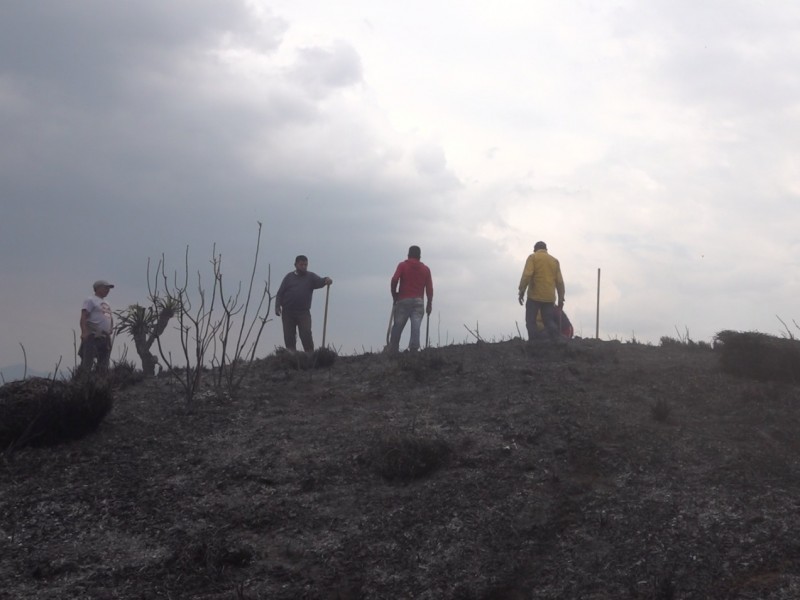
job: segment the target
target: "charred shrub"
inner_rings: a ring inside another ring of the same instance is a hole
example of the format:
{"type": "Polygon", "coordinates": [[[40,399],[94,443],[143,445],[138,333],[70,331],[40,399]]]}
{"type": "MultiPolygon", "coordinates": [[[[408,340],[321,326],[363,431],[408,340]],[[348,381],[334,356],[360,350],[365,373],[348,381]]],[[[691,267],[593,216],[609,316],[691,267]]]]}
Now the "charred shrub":
{"type": "Polygon", "coordinates": [[[654,419],[659,422],[665,422],[668,420],[671,413],[671,406],[665,399],[660,399],[651,406],[651,414],[654,419]]]}
{"type": "Polygon", "coordinates": [[[438,436],[412,432],[407,433],[393,433],[381,436],[373,442],[373,446],[371,450],[371,463],[376,472],[384,479],[388,481],[400,481],[407,482],[422,478],[434,472],[445,464],[451,453],[451,448],[447,442],[438,436]]]}
{"type": "Polygon", "coordinates": [[[81,379],[73,381],[64,381],[41,378],[32,378],[9,383],[0,388],[0,446],[18,448],[26,445],[49,446],[82,438],[95,430],[112,407],[113,399],[111,388],[107,380],[81,379]]]}
{"type": "Polygon", "coordinates": [[[715,349],[720,353],[721,365],[725,372],[762,381],[780,381],[792,383],[800,382],[800,341],[792,339],[780,338],[757,332],[738,332],[725,330],[718,333],[715,337],[715,349]]]}

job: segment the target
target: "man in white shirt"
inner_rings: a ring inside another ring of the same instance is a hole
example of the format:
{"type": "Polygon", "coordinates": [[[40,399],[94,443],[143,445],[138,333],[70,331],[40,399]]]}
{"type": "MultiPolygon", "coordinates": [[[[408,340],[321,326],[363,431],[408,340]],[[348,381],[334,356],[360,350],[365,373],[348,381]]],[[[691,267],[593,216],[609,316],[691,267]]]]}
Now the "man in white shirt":
{"type": "Polygon", "coordinates": [[[83,302],[80,319],[81,343],[78,353],[81,358],[81,363],[77,372],[81,374],[91,372],[96,361],[96,372],[102,373],[108,370],[112,344],[113,317],[110,305],[105,299],[114,285],[104,280],[99,280],[93,283],[94,294],[83,302]]]}

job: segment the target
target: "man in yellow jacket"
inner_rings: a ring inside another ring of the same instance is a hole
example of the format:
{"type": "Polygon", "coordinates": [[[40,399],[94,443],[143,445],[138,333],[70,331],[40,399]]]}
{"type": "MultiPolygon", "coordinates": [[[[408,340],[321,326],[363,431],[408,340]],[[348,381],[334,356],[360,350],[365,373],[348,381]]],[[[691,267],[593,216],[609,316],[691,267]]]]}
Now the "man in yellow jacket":
{"type": "Polygon", "coordinates": [[[541,313],[542,322],[546,325],[548,334],[551,340],[558,340],[559,336],[558,327],[553,315],[555,303],[562,309],[565,299],[565,289],[559,261],[548,253],[546,243],[539,240],[534,246],[534,253],[528,256],[519,285],[519,304],[523,305],[526,288],[527,289],[526,316],[526,325],[529,341],[534,339],[536,330],[537,314],[541,313]]]}

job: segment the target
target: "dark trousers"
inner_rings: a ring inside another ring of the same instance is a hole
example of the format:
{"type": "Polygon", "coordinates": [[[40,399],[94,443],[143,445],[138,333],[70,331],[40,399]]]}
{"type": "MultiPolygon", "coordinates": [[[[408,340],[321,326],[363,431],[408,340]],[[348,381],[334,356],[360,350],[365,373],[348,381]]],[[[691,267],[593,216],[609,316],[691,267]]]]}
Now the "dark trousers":
{"type": "Polygon", "coordinates": [[[313,352],[314,348],[311,326],[311,316],[310,311],[298,312],[294,312],[283,310],[281,314],[285,346],[289,350],[296,351],[296,331],[299,331],[299,336],[305,352],[313,352]]]}
{"type": "Polygon", "coordinates": [[[96,372],[103,373],[107,371],[109,365],[111,350],[111,341],[110,337],[104,336],[91,336],[85,340],[82,340],[78,352],[81,362],[78,368],[78,373],[83,374],[91,372],[96,361],[96,372]]]}
{"type": "Polygon", "coordinates": [[[548,336],[552,340],[558,339],[559,335],[558,326],[554,317],[554,303],[550,302],[541,302],[528,299],[526,303],[526,327],[528,334],[528,341],[532,340],[536,337],[537,327],[537,315],[541,310],[541,318],[548,336]]]}

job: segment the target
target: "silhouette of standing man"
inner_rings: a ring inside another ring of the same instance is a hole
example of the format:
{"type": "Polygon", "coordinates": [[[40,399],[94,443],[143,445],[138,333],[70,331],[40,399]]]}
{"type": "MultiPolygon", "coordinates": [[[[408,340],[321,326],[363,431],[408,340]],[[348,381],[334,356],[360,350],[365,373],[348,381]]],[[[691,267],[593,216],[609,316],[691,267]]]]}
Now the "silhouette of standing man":
{"type": "Polygon", "coordinates": [[[432,303],[433,289],[431,271],[421,260],[421,249],[416,245],[409,247],[407,260],[399,263],[391,281],[391,292],[394,302],[394,324],[392,330],[388,349],[389,353],[398,353],[400,338],[407,321],[411,319],[411,333],[408,350],[412,352],[417,351],[420,347],[420,327],[424,313],[430,314],[432,310],[432,303]],[[427,294],[427,306],[424,305],[424,298],[427,294]]]}
{"type": "Polygon", "coordinates": [[[554,317],[554,307],[557,300],[559,309],[563,307],[565,299],[565,288],[559,261],[548,253],[546,243],[539,240],[534,246],[534,253],[528,256],[519,285],[519,304],[523,305],[526,288],[527,289],[526,316],[526,326],[529,341],[535,340],[536,331],[537,314],[541,312],[541,319],[544,324],[550,339],[554,341],[559,339],[558,325],[554,317]]]}

